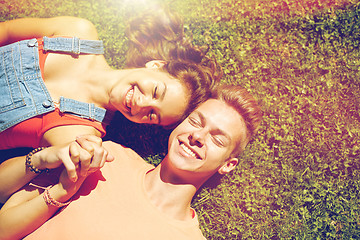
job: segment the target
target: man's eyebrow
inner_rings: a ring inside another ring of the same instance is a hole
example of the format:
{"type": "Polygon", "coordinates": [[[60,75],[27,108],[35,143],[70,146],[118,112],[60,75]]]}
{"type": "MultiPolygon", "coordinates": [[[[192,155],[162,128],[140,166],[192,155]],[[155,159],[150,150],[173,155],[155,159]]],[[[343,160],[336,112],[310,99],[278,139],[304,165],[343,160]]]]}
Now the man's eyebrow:
{"type": "Polygon", "coordinates": [[[220,128],[216,128],[213,132],[217,135],[222,135],[223,136],[229,140],[231,139],[229,134],[227,133],[221,129],[220,128]]]}
{"type": "MultiPolygon", "coordinates": [[[[213,132],[219,135],[223,135],[224,136],[228,139],[230,140],[231,139],[229,134],[222,130],[223,129],[218,128],[217,124],[216,127],[217,128],[213,130],[213,132]]],[[[196,113],[199,117],[201,121],[201,123],[205,125],[206,123],[206,119],[204,115],[199,111],[195,110],[194,113],[196,113]]]]}
{"type": "Polygon", "coordinates": [[[224,136],[227,140],[231,140],[230,135],[220,129],[216,130],[219,131],[215,133],[217,133],[224,136]]]}
{"type": "Polygon", "coordinates": [[[206,119],[204,115],[199,111],[198,110],[194,110],[193,113],[197,115],[198,115],[198,116],[200,119],[202,124],[205,124],[206,123],[206,119]]]}

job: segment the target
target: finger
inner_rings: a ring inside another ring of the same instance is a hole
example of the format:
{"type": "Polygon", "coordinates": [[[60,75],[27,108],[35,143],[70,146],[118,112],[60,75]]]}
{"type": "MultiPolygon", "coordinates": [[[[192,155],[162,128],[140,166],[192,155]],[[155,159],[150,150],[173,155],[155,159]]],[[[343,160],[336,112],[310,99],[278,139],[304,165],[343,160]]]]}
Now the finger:
{"type": "Polygon", "coordinates": [[[103,167],[105,165],[107,157],[108,154],[106,150],[104,150],[104,155],[103,153],[101,161],[99,165],[99,169],[103,167]]]}
{"type": "Polygon", "coordinates": [[[104,149],[102,147],[98,147],[94,149],[94,151],[93,160],[91,165],[93,166],[91,167],[98,167],[101,163],[104,153],[104,149]]]}
{"type": "Polygon", "coordinates": [[[104,151],[106,155],[104,156],[106,157],[105,160],[106,162],[110,162],[114,161],[115,157],[108,151],[103,147],[101,148],[104,148],[104,151]]]}
{"type": "Polygon", "coordinates": [[[77,139],[78,140],[79,138],[79,141],[83,141],[86,140],[91,142],[99,146],[103,145],[102,144],[102,140],[101,138],[94,135],[80,135],[82,136],[77,136],[76,140],[77,139]]]}
{"type": "Polygon", "coordinates": [[[94,154],[94,144],[86,139],[85,137],[77,137],[76,141],[81,147],[87,151],[92,155],[94,154]]]}
{"type": "Polygon", "coordinates": [[[109,157],[108,156],[109,154],[107,150],[105,149],[104,148],[104,152],[100,166],[101,169],[105,164],[106,162],[110,162],[108,160],[109,157]]]}
{"type": "Polygon", "coordinates": [[[61,159],[67,172],[68,176],[71,181],[76,182],[77,180],[76,165],[78,164],[79,160],[80,152],[79,154],[79,149],[78,145],[74,142],[75,143],[71,143],[69,147],[69,152],[63,155],[61,159]]]}
{"type": "Polygon", "coordinates": [[[91,173],[95,172],[104,166],[108,157],[108,152],[104,149],[102,148],[97,151],[95,151],[94,158],[96,154],[96,160],[93,161],[91,165],[91,167],[89,171],[91,173]]]}
{"type": "Polygon", "coordinates": [[[70,143],[69,148],[69,154],[70,158],[75,166],[78,165],[78,164],[80,160],[80,151],[81,147],[75,142],[71,142],[73,143],[70,143]]]}
{"type": "Polygon", "coordinates": [[[80,151],[80,175],[82,176],[86,176],[87,172],[88,172],[92,162],[93,155],[92,155],[86,150],[82,149],[78,150],[80,151]]]}
{"type": "Polygon", "coordinates": [[[114,161],[115,157],[112,155],[106,150],[105,151],[107,152],[106,159],[105,158],[106,162],[110,162],[114,161]]]}

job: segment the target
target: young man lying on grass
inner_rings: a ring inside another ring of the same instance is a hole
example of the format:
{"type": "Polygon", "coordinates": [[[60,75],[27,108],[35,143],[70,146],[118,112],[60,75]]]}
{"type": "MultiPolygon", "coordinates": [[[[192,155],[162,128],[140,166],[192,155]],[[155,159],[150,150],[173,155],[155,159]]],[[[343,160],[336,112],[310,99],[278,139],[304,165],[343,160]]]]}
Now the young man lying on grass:
{"type": "MultiPolygon", "coordinates": [[[[91,138],[81,138],[64,148],[47,148],[28,157],[27,166],[38,170],[55,166],[63,162],[65,166],[91,164],[91,171],[85,174],[78,173],[78,179],[75,183],[68,179],[66,167],[62,172],[56,184],[44,190],[29,184],[11,196],[0,211],[0,239],[15,239],[24,237],[28,239],[154,239],[203,239],[195,211],[190,207],[191,201],[198,189],[215,173],[226,174],[233,170],[238,163],[238,156],[245,148],[253,134],[257,131],[261,120],[261,111],[253,97],[244,89],[238,86],[220,86],[213,94],[212,98],[202,104],[174,129],[169,138],[168,153],[157,167],[150,165],[132,150],[112,142],[104,142],[91,138]],[[64,207],[58,212],[59,207],[64,207]],[[104,165],[105,161],[110,161],[104,165]]],[[[37,175],[28,169],[24,169],[22,178],[26,178],[34,184],[47,187],[46,182],[50,177],[45,174],[37,175]]]]}

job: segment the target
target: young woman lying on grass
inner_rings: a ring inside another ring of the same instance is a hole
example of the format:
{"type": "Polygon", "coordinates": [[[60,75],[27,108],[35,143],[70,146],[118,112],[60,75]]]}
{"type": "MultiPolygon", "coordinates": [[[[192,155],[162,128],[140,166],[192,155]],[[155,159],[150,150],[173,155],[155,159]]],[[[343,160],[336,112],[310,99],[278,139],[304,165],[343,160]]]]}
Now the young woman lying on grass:
{"type": "MultiPolygon", "coordinates": [[[[192,45],[189,39],[185,38],[182,20],[179,16],[163,9],[157,9],[130,21],[127,33],[129,40],[129,51],[127,55],[127,69],[112,69],[104,59],[102,42],[98,40],[98,34],[93,24],[87,20],[73,17],[57,17],[45,19],[35,18],[23,18],[0,23],[0,43],[1,47],[0,80],[0,150],[19,147],[40,147],[65,144],[74,140],[76,136],[87,134],[103,137],[106,133],[106,127],[114,112],[118,111],[131,121],[138,123],[155,124],[165,126],[173,126],[179,122],[200,103],[208,98],[211,86],[221,78],[221,70],[214,60],[210,59],[196,46],[192,45]]],[[[14,159],[3,162],[0,168],[9,168],[10,173],[13,164],[19,164],[14,159]]],[[[76,173],[74,169],[68,175],[76,181],[76,173]]]]}

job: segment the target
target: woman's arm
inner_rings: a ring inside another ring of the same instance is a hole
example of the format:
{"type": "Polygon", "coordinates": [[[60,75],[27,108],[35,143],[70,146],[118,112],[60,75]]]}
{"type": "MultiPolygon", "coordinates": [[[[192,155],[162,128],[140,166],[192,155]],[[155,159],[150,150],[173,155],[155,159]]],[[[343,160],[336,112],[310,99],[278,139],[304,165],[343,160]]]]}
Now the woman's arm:
{"type": "MultiPolygon", "coordinates": [[[[25,156],[21,156],[6,160],[0,166],[0,202],[5,202],[8,197],[13,193],[18,190],[38,175],[28,169],[25,165],[25,156]]],[[[94,128],[89,126],[71,125],[49,129],[44,135],[41,142],[41,146],[61,146],[68,146],[69,143],[75,140],[77,136],[94,135],[91,139],[91,141],[97,141],[96,144],[101,145],[100,132],[94,128]]],[[[77,176],[75,166],[64,149],[62,153],[59,149],[53,157],[44,156],[44,159],[40,159],[38,154],[35,154],[32,158],[32,165],[38,169],[52,168],[51,169],[58,167],[62,164],[64,164],[71,179],[76,180],[77,176]],[[47,162],[51,160],[53,162],[47,162]]],[[[83,158],[82,167],[81,169],[82,173],[87,172],[90,166],[90,159],[83,158]]]]}
{"type": "MultiPolygon", "coordinates": [[[[59,208],[53,205],[47,204],[44,199],[44,191],[29,185],[9,198],[0,211],[0,240],[9,239],[20,239],[35,230],[39,227],[56,212],[59,208]]],[[[54,199],[59,202],[67,202],[76,192],[81,185],[85,177],[80,177],[78,181],[67,186],[61,183],[59,183],[50,188],[48,194],[54,199]]],[[[63,171],[61,179],[65,179],[64,173],[63,171]]]]}
{"type": "MultiPolygon", "coordinates": [[[[101,138],[92,135],[88,135],[77,139],[81,142],[81,146],[90,153],[86,156],[83,152],[81,156],[78,156],[73,153],[69,158],[70,147],[73,145],[65,144],[64,146],[64,142],[70,142],[70,139],[76,139],[76,135],[68,139],[64,136],[64,137],[53,139],[51,144],[60,145],[56,147],[52,147],[35,154],[31,158],[31,162],[34,167],[38,169],[43,169],[47,168],[51,169],[56,168],[63,164],[67,170],[69,178],[73,181],[76,181],[78,175],[76,171],[76,165],[80,160],[81,157],[81,165],[80,174],[85,175],[91,167],[93,171],[97,167],[95,161],[91,158],[95,154],[101,155],[103,152],[97,153],[94,146],[101,146],[102,142],[101,138]]],[[[25,166],[26,156],[22,156],[20,157],[12,158],[0,164],[0,202],[5,202],[10,195],[26,184],[38,175],[25,166]]],[[[84,132],[78,132],[74,131],[73,134],[81,133],[84,134],[84,132]]]]}
{"type": "Polygon", "coordinates": [[[43,37],[44,36],[75,36],[81,38],[96,40],[98,39],[98,35],[95,26],[89,21],[85,19],[75,17],[65,16],[59,16],[61,17],[45,18],[23,18],[2,22],[0,24],[0,46],[12,43],[18,41],[26,39],[43,37]]]}
{"type": "Polygon", "coordinates": [[[3,162],[0,166],[0,203],[4,203],[11,194],[19,189],[30,181],[39,174],[32,172],[26,167],[25,162],[25,156],[20,157],[13,158],[3,162]]]}
{"type": "Polygon", "coordinates": [[[93,135],[99,138],[101,137],[101,135],[100,131],[91,126],[81,125],[64,125],[66,126],[61,126],[49,129],[49,130],[45,132],[41,140],[40,145],[43,146],[55,146],[60,145],[67,144],[75,140],[77,136],[92,135],[93,135]]]}
{"type": "MultiPolygon", "coordinates": [[[[58,210],[58,207],[48,203],[44,199],[44,193],[28,184],[25,188],[13,194],[0,210],[0,240],[5,239],[18,239],[30,233],[40,226],[58,210]]],[[[104,165],[106,161],[111,161],[114,159],[101,145],[101,139],[91,136],[77,138],[77,143],[73,142],[68,148],[68,154],[72,161],[77,165],[82,165],[84,158],[87,159],[89,155],[93,158],[90,166],[90,170],[84,174],[79,173],[80,169],[77,168],[79,177],[76,182],[70,181],[68,176],[68,172],[64,169],[59,178],[59,182],[48,190],[50,197],[58,202],[65,202],[75,194],[87,176],[96,171],[104,165]]],[[[39,152],[33,155],[43,159],[47,159],[47,162],[52,162],[51,157],[64,154],[57,154],[53,149],[61,152],[62,149],[52,147],[39,152]]],[[[46,175],[42,175],[41,177],[46,177],[46,175]]]]}
{"type": "MultiPolygon", "coordinates": [[[[29,182],[39,174],[31,171],[29,167],[25,165],[26,160],[26,156],[22,156],[7,160],[0,165],[0,202],[5,202],[10,195],[22,187],[29,182]]],[[[77,156],[75,154],[76,149],[73,149],[76,146],[68,145],[68,144],[64,147],[52,147],[37,153],[31,156],[31,165],[35,168],[40,170],[47,168],[51,169],[56,168],[63,164],[69,173],[70,178],[74,181],[76,181],[76,168],[75,164],[79,161],[77,156]],[[69,156],[69,152],[72,149],[73,153],[72,157],[69,156]]],[[[89,154],[86,156],[82,156],[82,160],[90,163],[91,159],[91,155],[89,154]]]]}

